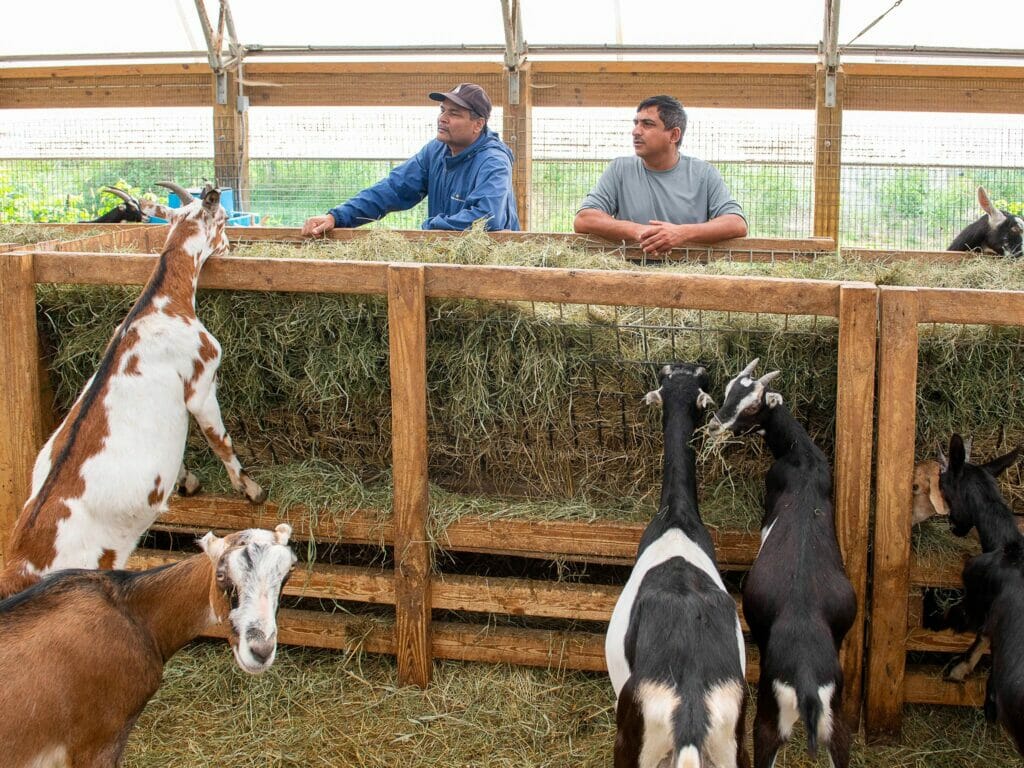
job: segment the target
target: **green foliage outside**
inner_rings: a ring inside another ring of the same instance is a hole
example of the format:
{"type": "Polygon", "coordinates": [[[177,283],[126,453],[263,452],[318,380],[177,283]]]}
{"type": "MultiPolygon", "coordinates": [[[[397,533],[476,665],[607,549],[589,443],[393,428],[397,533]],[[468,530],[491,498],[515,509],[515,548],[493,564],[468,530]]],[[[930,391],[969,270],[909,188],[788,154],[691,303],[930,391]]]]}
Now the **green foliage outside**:
{"type": "MultiPolygon", "coordinates": [[[[978,185],[986,186],[997,205],[1017,213],[1023,212],[1024,169],[912,167],[853,165],[843,167],[841,182],[841,240],[848,246],[921,249],[943,249],[961,229],[980,215],[975,194],[978,185]]],[[[149,192],[163,200],[167,191],[152,185],[159,180],[173,180],[185,185],[197,185],[213,176],[212,159],[98,159],[90,160],[0,160],[0,222],[71,222],[96,217],[118,201],[99,192],[101,186],[118,182],[135,192],[149,192]]],[[[395,160],[252,159],[250,163],[251,198],[247,203],[237,199],[236,207],[258,213],[264,226],[298,226],[309,216],[322,213],[385,176],[399,161],[395,160]]],[[[753,237],[806,237],[813,229],[813,169],[810,164],[724,163],[716,164],[731,191],[744,207],[753,237]]],[[[603,160],[534,162],[530,230],[548,232],[569,232],[580,202],[597,181],[606,165],[603,160]]],[[[392,229],[418,229],[426,215],[425,201],[412,210],[394,213],[369,227],[392,229]]]]}

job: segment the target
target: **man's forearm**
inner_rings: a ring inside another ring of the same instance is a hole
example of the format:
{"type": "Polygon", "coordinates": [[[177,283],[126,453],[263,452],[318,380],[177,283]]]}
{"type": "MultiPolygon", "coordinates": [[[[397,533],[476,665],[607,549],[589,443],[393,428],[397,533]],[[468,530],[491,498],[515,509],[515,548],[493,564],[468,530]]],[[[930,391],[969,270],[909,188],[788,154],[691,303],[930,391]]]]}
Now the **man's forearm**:
{"type": "Polygon", "coordinates": [[[642,228],[637,223],[615,219],[603,211],[596,209],[582,209],[576,216],[574,220],[574,231],[579,234],[592,234],[614,242],[624,241],[635,242],[639,240],[639,233],[642,228]]]}
{"type": "Polygon", "coordinates": [[[742,217],[736,214],[725,214],[703,223],[687,225],[687,240],[691,242],[709,244],[735,238],[746,237],[748,231],[746,222],[742,217]]]}

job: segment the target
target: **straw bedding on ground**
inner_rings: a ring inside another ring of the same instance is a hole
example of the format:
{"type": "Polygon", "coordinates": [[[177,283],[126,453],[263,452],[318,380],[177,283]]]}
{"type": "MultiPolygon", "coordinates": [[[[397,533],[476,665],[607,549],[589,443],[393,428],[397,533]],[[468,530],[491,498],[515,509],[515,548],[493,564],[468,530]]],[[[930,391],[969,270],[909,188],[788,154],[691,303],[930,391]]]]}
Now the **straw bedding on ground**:
{"type": "MultiPolygon", "coordinates": [[[[435,662],[433,681],[426,690],[399,686],[392,658],[280,646],[274,667],[256,679],[238,670],[225,643],[203,642],[192,645],[168,662],[162,688],[145,708],[128,743],[124,768],[240,767],[309,768],[419,766],[538,768],[610,766],[615,727],[613,694],[606,675],[455,662],[435,662]]],[[[966,768],[981,765],[1013,765],[1018,759],[1009,740],[997,726],[988,726],[979,710],[909,706],[901,745],[866,747],[860,735],[854,741],[851,764],[855,768],[966,768]]],[[[795,768],[826,764],[824,756],[812,762],[803,751],[800,725],[793,742],[781,752],[777,765],[795,768]]]]}

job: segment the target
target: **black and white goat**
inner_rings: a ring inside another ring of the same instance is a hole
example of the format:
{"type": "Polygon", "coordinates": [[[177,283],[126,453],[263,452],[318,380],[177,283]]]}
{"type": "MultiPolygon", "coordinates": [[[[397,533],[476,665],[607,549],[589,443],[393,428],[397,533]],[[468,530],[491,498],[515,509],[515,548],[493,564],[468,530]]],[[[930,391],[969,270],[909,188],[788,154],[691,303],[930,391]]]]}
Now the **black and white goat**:
{"type": "Polygon", "coordinates": [[[745,707],[745,649],[734,600],[728,595],[718,570],[711,539],[700,518],[697,501],[694,451],[690,444],[699,411],[711,404],[705,368],[690,364],[666,365],[660,372],[660,388],[647,394],[644,402],[663,405],[664,471],[660,508],[642,536],[635,565],[612,614],[604,646],[609,673],[618,700],[614,766],[694,768],[710,764],[720,768],[750,765],[742,737],[745,707]]]}
{"type": "Polygon", "coordinates": [[[144,212],[138,200],[122,190],[106,186],[101,189],[122,199],[124,204],[117,205],[102,215],[82,223],[130,223],[147,222],[150,217],[144,212]]]}
{"type": "Polygon", "coordinates": [[[727,384],[723,405],[711,420],[712,431],[744,435],[754,432],[762,434],[775,459],[766,476],[765,514],[762,521],[761,548],[743,586],[743,612],[760,652],[760,676],[754,732],[754,763],[757,768],[772,766],[779,747],[789,738],[798,717],[805,723],[809,751],[813,757],[820,742],[827,744],[833,766],[846,768],[849,761],[849,729],[841,714],[843,677],[837,652],[856,615],[856,596],[845,572],[834,526],[831,468],[825,456],[784,405],[782,397],[766,385],[781,373],[777,371],[753,379],[757,358],[727,384]]]}
{"type": "MultiPolygon", "coordinates": [[[[950,527],[954,534],[962,537],[977,529],[983,555],[991,555],[994,561],[1007,546],[1024,544],[1024,539],[1017,526],[1013,512],[1002,496],[996,478],[1020,457],[1021,446],[980,466],[970,463],[969,449],[959,434],[953,434],[950,441],[948,458],[940,456],[941,471],[939,482],[943,497],[948,507],[950,527]]],[[[968,651],[955,659],[946,675],[948,679],[961,682],[972,672],[988,648],[990,636],[984,630],[991,597],[986,597],[977,589],[971,594],[969,570],[975,567],[973,558],[964,568],[963,577],[966,592],[964,600],[945,611],[938,610],[934,591],[925,591],[923,619],[926,628],[937,630],[949,628],[962,632],[973,631],[978,634],[968,651]]]]}
{"type": "Polygon", "coordinates": [[[977,191],[978,201],[985,214],[960,232],[949,246],[949,251],[975,251],[991,253],[998,255],[1017,257],[1024,255],[1024,219],[1005,210],[998,209],[993,206],[984,187],[979,186],[977,191]]]}

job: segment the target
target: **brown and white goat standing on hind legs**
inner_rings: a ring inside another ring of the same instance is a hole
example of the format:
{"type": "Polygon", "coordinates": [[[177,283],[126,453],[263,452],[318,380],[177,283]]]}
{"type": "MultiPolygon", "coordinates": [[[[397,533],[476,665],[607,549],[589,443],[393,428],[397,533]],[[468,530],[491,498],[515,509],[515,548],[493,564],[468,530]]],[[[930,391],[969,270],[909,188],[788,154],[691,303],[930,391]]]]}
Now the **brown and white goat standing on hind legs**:
{"type": "Polygon", "coordinates": [[[2,764],[7,768],[112,768],[117,765],[137,717],[160,686],[164,664],[174,653],[213,624],[227,620],[228,638],[238,665],[249,674],[260,674],[274,662],[277,638],[276,611],[281,590],[297,558],[288,545],[291,527],[282,523],[273,531],[250,529],[219,538],[210,532],[198,542],[204,551],[175,564],[140,572],[77,570],[57,572],[0,604],[0,742],[3,746],[2,764]]]}
{"type": "Polygon", "coordinates": [[[243,471],[223,424],[216,394],[216,376],[221,354],[220,346],[195,315],[195,294],[200,271],[209,256],[226,252],[225,211],[219,204],[220,192],[209,186],[198,201],[177,185],[163,183],[180,195],[184,207],[174,210],[142,200],[148,212],[171,221],[166,243],[153,273],[140,296],[109,342],[98,368],[35,460],[30,495],[16,521],[0,582],[0,598],[20,591],[51,571],[66,568],[122,568],[142,535],[167,505],[167,499],[176,486],[191,494],[199,483],[182,465],[191,412],[228,473],[233,486],[255,504],[264,501],[266,493],[243,471]]]}
{"type": "Polygon", "coordinates": [[[768,383],[781,373],[776,371],[754,379],[757,358],[727,384],[723,405],[711,420],[712,432],[746,435],[755,432],[762,435],[774,458],[765,478],[765,510],[761,528],[761,548],[743,586],[743,612],[760,653],[760,672],[754,730],[754,768],[771,768],[779,748],[790,737],[795,722],[802,718],[807,732],[808,751],[814,756],[819,743],[827,744],[833,767],[846,768],[849,762],[849,728],[842,716],[843,675],[837,652],[857,613],[855,591],[846,575],[835,530],[832,497],[832,474],[828,460],[784,404],[780,393],[769,390],[768,383]]]}

